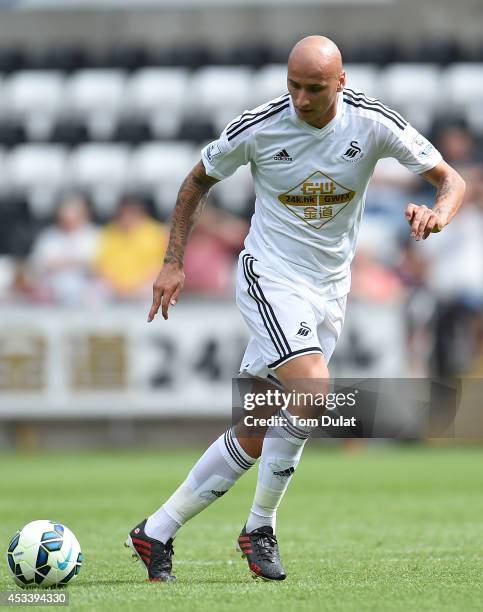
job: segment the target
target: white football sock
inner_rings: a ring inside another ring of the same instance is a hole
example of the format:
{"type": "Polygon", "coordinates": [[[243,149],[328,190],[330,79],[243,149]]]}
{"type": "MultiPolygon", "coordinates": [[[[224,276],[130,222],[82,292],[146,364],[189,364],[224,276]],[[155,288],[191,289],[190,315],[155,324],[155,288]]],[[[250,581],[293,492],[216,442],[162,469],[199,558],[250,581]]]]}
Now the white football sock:
{"type": "Polygon", "coordinates": [[[148,518],[145,528],[145,532],[148,536],[166,543],[168,539],[173,537],[182,525],[228,491],[232,486],[256,461],[243,450],[231,428],[217,439],[206,451],[191,470],[186,479],[163,505],[163,506],[148,518]]]}
{"type": "Polygon", "coordinates": [[[263,526],[271,526],[275,534],[276,518],[276,511],[286,491],[300,459],[305,444],[313,428],[298,425],[296,417],[292,416],[287,410],[282,410],[276,415],[284,417],[286,424],[282,427],[269,427],[265,436],[259,465],[257,485],[253,503],[246,525],[247,533],[263,526]]]}

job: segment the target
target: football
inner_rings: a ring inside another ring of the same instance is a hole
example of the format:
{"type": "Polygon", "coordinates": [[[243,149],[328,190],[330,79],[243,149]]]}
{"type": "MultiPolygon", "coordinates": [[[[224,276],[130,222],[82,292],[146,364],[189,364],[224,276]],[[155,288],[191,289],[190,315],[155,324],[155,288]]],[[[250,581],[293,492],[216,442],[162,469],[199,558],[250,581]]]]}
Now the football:
{"type": "Polygon", "coordinates": [[[63,524],[48,520],[37,520],[29,523],[16,533],[10,542],[7,552],[7,563],[12,576],[16,584],[24,588],[37,586],[42,588],[59,587],[67,584],[79,573],[83,559],[79,543],[74,534],[63,524]]]}

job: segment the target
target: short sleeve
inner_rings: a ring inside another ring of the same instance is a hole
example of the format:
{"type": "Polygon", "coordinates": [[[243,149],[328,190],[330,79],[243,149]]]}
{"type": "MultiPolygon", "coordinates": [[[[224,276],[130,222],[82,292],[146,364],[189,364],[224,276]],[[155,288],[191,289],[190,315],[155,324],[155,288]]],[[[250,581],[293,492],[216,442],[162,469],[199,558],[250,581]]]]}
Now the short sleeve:
{"type": "Polygon", "coordinates": [[[201,158],[207,174],[212,177],[221,180],[230,176],[242,165],[246,165],[251,160],[250,141],[250,132],[245,132],[240,135],[233,136],[234,133],[232,128],[240,119],[241,115],[228,125],[223,131],[218,139],[210,143],[201,150],[201,158]]]}
{"type": "Polygon", "coordinates": [[[412,172],[420,174],[429,170],[436,166],[442,159],[440,152],[422,135],[411,125],[407,124],[403,130],[398,129],[397,127],[393,129],[385,125],[381,126],[383,137],[382,148],[380,157],[392,157],[412,172]]]}

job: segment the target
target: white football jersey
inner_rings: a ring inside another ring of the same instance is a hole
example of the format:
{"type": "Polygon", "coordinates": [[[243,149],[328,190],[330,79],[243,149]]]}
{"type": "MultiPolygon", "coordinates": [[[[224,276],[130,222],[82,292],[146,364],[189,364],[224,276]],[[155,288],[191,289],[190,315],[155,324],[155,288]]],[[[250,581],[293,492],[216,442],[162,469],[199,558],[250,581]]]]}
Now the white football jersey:
{"type": "Polygon", "coordinates": [[[289,93],[241,115],[225,128],[220,137],[202,150],[202,160],[208,175],[221,180],[231,175],[240,166],[250,162],[256,196],[255,210],[244,246],[253,257],[295,281],[309,284],[330,300],[345,295],[350,289],[350,265],[355,251],[357,234],[363,212],[366,191],[377,161],[382,158],[393,157],[412,172],[421,173],[433,168],[442,158],[437,150],[396,112],[375,99],[346,88],[339,96],[336,116],[322,129],[315,128],[297,117],[289,93]]]}

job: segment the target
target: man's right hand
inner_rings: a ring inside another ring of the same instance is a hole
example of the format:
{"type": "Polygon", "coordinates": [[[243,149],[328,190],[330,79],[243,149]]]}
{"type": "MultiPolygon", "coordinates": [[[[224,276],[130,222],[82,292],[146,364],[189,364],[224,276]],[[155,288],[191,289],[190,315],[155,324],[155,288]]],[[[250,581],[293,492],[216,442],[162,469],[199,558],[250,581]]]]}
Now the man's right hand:
{"type": "Polygon", "coordinates": [[[168,319],[168,310],[170,305],[175,306],[184,285],[185,275],[182,267],[174,263],[165,263],[153,285],[153,302],[148,317],[148,323],[153,320],[161,305],[163,318],[166,320],[168,319]]]}

